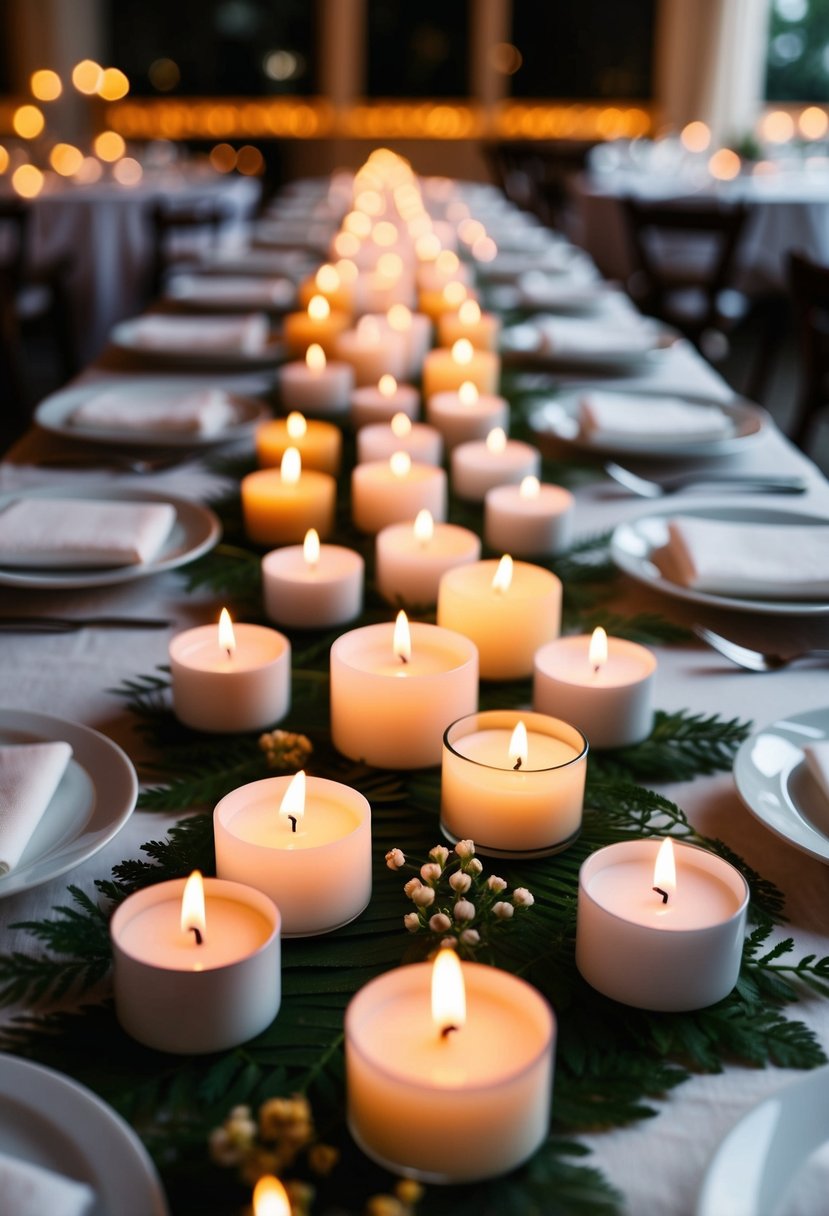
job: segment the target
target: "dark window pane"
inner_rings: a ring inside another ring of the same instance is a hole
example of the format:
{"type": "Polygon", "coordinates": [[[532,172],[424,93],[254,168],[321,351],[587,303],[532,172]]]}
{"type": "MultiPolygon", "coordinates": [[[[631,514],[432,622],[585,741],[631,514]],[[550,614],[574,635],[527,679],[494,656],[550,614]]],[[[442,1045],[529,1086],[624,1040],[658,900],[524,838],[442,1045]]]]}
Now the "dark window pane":
{"type": "Polygon", "coordinates": [[[12,92],[12,82],[10,56],[12,52],[12,22],[11,7],[8,0],[0,0],[0,94],[7,95],[12,92]]]}
{"type": "Polygon", "coordinates": [[[643,100],[652,97],[652,66],[656,0],[563,0],[541,3],[536,0],[514,0],[512,40],[523,61],[511,77],[511,94],[517,98],[619,98],[643,100]]]}
{"type": "Polygon", "coordinates": [[[766,97],[774,101],[829,101],[829,0],[774,0],[771,10],[767,60],[766,97]]]}
{"type": "Polygon", "coordinates": [[[367,92],[369,97],[465,97],[469,89],[468,52],[468,31],[469,9],[465,0],[368,0],[368,39],[367,92]]]}
{"type": "Polygon", "coordinates": [[[130,78],[132,96],[184,95],[265,96],[284,94],[308,95],[316,91],[314,29],[315,5],[307,0],[167,0],[108,0],[109,53],[111,61],[121,67],[130,78]]]}

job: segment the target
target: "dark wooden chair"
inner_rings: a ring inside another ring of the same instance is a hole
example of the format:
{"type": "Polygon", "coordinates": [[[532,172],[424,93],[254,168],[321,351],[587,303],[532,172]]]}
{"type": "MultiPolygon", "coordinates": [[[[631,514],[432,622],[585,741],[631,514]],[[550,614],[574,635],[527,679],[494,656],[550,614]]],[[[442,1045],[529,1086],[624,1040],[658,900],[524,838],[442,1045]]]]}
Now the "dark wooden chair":
{"type": "Polygon", "coordinates": [[[598,141],[573,139],[538,140],[496,141],[483,144],[483,153],[494,181],[509,199],[522,209],[532,211],[547,227],[562,230],[567,228],[571,180],[586,167],[589,153],[598,141]]]}
{"type": "Polygon", "coordinates": [[[717,347],[727,351],[727,334],[748,310],[749,303],[735,291],[733,281],[736,257],[748,214],[744,206],[715,207],[695,202],[653,202],[625,197],[622,201],[634,270],[628,284],[629,292],[642,311],[676,327],[693,341],[703,353],[710,353],[717,347]],[[712,336],[719,335],[719,342],[711,343],[712,336]]]}
{"type": "Polygon", "coordinates": [[[215,246],[222,228],[228,217],[220,203],[204,199],[204,201],[178,205],[165,201],[157,201],[149,208],[148,217],[151,230],[151,260],[148,290],[151,298],[160,295],[167,275],[171,270],[191,268],[215,246]]]}
{"type": "Polygon", "coordinates": [[[788,277],[799,358],[799,388],[793,420],[789,428],[790,437],[802,450],[807,450],[818,416],[829,404],[829,266],[815,262],[798,252],[789,253],[788,277]]]}

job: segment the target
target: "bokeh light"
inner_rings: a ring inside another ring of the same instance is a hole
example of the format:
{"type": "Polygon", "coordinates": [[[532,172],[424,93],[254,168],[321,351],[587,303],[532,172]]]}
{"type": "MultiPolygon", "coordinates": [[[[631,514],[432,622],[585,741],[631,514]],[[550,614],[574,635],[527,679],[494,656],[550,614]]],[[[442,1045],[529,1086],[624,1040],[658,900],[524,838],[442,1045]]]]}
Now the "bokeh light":
{"type": "Polygon", "coordinates": [[[72,74],[72,82],[77,91],[90,96],[98,92],[104,75],[102,67],[90,58],[79,62],[74,68],[72,74]]]}
{"type": "Polygon", "coordinates": [[[24,105],[17,108],[13,114],[12,123],[15,133],[22,138],[31,139],[37,137],[44,129],[45,121],[42,111],[34,105],[24,105]]]}
{"type": "Polygon", "coordinates": [[[60,77],[55,71],[48,69],[42,69],[34,72],[30,79],[30,88],[33,96],[40,101],[51,101],[57,99],[62,94],[62,83],[60,77]]]}
{"type": "Polygon", "coordinates": [[[24,198],[35,198],[41,191],[44,184],[44,175],[36,166],[27,163],[18,167],[12,175],[12,185],[17,194],[24,198]]]}

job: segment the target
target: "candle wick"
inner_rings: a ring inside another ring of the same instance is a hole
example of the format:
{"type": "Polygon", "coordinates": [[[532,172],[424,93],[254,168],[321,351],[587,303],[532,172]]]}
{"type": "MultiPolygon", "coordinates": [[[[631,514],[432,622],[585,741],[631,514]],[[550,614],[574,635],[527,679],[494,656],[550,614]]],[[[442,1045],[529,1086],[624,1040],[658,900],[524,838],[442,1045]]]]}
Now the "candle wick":
{"type": "Polygon", "coordinates": [[[203,943],[203,936],[200,930],[197,926],[191,926],[191,930],[194,935],[196,944],[200,947],[203,943]]]}
{"type": "Polygon", "coordinates": [[[292,833],[296,833],[297,829],[297,824],[298,820],[296,816],[292,815],[288,815],[288,818],[291,824],[292,833]]]}
{"type": "Polygon", "coordinates": [[[668,892],[656,886],[651,888],[662,897],[663,904],[667,904],[668,900],[668,892]]]}
{"type": "Polygon", "coordinates": [[[231,660],[233,656],[233,651],[232,647],[228,646],[226,649],[227,659],[231,660]]]}
{"type": "Polygon", "coordinates": [[[514,763],[513,771],[517,771],[521,768],[522,764],[522,758],[519,756],[516,760],[515,765],[514,763]]]}
{"type": "Polygon", "coordinates": [[[595,663],[593,669],[593,674],[598,675],[601,669],[601,663],[595,663]]]}
{"type": "Polygon", "coordinates": [[[456,1033],[459,1029],[459,1027],[451,1024],[442,1028],[441,1033],[441,1039],[448,1039],[449,1035],[454,1032],[456,1033]]]}
{"type": "Polygon", "coordinates": [[[401,654],[398,656],[400,660],[404,665],[408,663],[408,659],[406,655],[405,654],[401,654]]]}

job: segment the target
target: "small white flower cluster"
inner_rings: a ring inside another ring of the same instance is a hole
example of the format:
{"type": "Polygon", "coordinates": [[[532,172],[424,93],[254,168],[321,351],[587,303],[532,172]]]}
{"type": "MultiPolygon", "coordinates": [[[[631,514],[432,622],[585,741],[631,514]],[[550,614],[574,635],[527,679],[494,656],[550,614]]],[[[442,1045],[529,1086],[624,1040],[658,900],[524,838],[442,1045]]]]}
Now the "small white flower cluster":
{"type": "Polygon", "coordinates": [[[535,899],[527,888],[516,888],[509,899],[499,897],[507,892],[507,882],[496,874],[484,878],[482,862],[476,857],[473,840],[461,840],[452,852],[441,844],[429,851],[429,860],[418,867],[408,865],[404,853],[398,848],[390,849],[385,858],[388,868],[397,871],[407,868],[417,870],[417,874],[406,882],[403,889],[417,910],[404,915],[404,926],[411,934],[428,933],[441,939],[440,944],[453,946],[464,956],[471,956],[489,937],[494,928],[512,919],[516,910],[530,907],[535,899]]]}
{"type": "Polygon", "coordinates": [[[265,755],[268,767],[283,770],[296,770],[306,767],[314,746],[308,737],[304,735],[279,729],[275,729],[260,736],[258,742],[265,755]]]}

